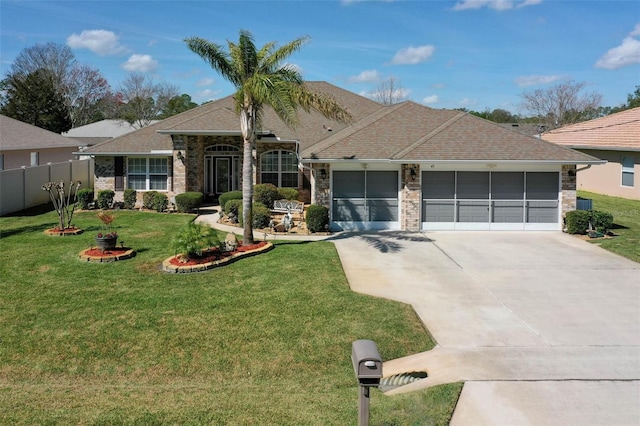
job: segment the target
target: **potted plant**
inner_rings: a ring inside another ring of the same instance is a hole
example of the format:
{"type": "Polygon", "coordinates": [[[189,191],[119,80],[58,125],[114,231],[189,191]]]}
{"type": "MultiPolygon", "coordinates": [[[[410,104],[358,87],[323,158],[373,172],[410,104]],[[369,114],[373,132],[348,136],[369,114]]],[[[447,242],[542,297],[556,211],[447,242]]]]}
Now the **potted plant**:
{"type": "Polygon", "coordinates": [[[116,232],[112,230],[112,223],[116,217],[113,213],[106,211],[101,211],[97,213],[98,218],[102,221],[103,225],[103,231],[99,232],[95,237],[96,245],[99,249],[104,250],[113,249],[115,248],[118,236],[116,232]]]}

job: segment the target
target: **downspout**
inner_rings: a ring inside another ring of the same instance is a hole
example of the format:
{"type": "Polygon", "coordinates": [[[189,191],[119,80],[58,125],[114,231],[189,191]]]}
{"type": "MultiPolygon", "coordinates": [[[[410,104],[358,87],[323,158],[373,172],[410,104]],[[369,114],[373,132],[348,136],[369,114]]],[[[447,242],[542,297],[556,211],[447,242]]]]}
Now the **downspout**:
{"type": "Polygon", "coordinates": [[[581,171],[586,170],[592,167],[592,165],[590,164],[586,166],[579,169],[577,169],[575,170],[576,174],[581,171]]]}

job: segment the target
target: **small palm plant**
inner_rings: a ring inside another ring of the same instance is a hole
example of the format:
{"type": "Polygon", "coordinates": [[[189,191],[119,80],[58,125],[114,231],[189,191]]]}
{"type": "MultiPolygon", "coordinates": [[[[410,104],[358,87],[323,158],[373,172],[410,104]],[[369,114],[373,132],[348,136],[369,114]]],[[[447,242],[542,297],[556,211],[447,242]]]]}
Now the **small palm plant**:
{"type": "Polygon", "coordinates": [[[181,262],[186,262],[191,259],[202,256],[203,252],[209,249],[221,247],[221,242],[215,230],[209,226],[204,224],[198,224],[194,222],[190,222],[183,230],[172,239],[171,246],[175,254],[181,262]]]}

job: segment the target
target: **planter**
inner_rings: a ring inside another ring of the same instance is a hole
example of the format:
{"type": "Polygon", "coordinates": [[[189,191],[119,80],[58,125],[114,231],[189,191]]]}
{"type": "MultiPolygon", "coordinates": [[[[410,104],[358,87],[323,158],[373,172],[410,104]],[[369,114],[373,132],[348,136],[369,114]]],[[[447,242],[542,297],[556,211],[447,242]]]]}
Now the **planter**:
{"type": "Polygon", "coordinates": [[[117,240],[117,236],[112,236],[114,237],[97,237],[95,238],[96,244],[97,247],[102,250],[107,250],[115,248],[117,240]]]}

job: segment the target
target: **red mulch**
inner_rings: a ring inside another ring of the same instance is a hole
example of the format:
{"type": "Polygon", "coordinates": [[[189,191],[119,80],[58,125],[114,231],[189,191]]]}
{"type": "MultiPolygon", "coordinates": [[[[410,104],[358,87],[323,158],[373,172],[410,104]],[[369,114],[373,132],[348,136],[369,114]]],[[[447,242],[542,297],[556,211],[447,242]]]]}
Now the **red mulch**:
{"type": "Polygon", "coordinates": [[[220,252],[218,248],[214,248],[207,252],[203,252],[202,256],[191,258],[185,262],[181,262],[178,257],[172,257],[169,262],[173,265],[178,266],[191,266],[198,265],[214,261],[224,257],[228,257],[234,254],[254,250],[267,245],[267,242],[259,242],[252,245],[244,246],[239,245],[235,251],[229,252],[220,252]]]}
{"type": "Polygon", "coordinates": [[[104,250],[98,248],[94,248],[84,251],[83,254],[87,256],[96,257],[104,257],[117,256],[122,254],[131,249],[127,247],[116,247],[116,248],[104,250]]]}

